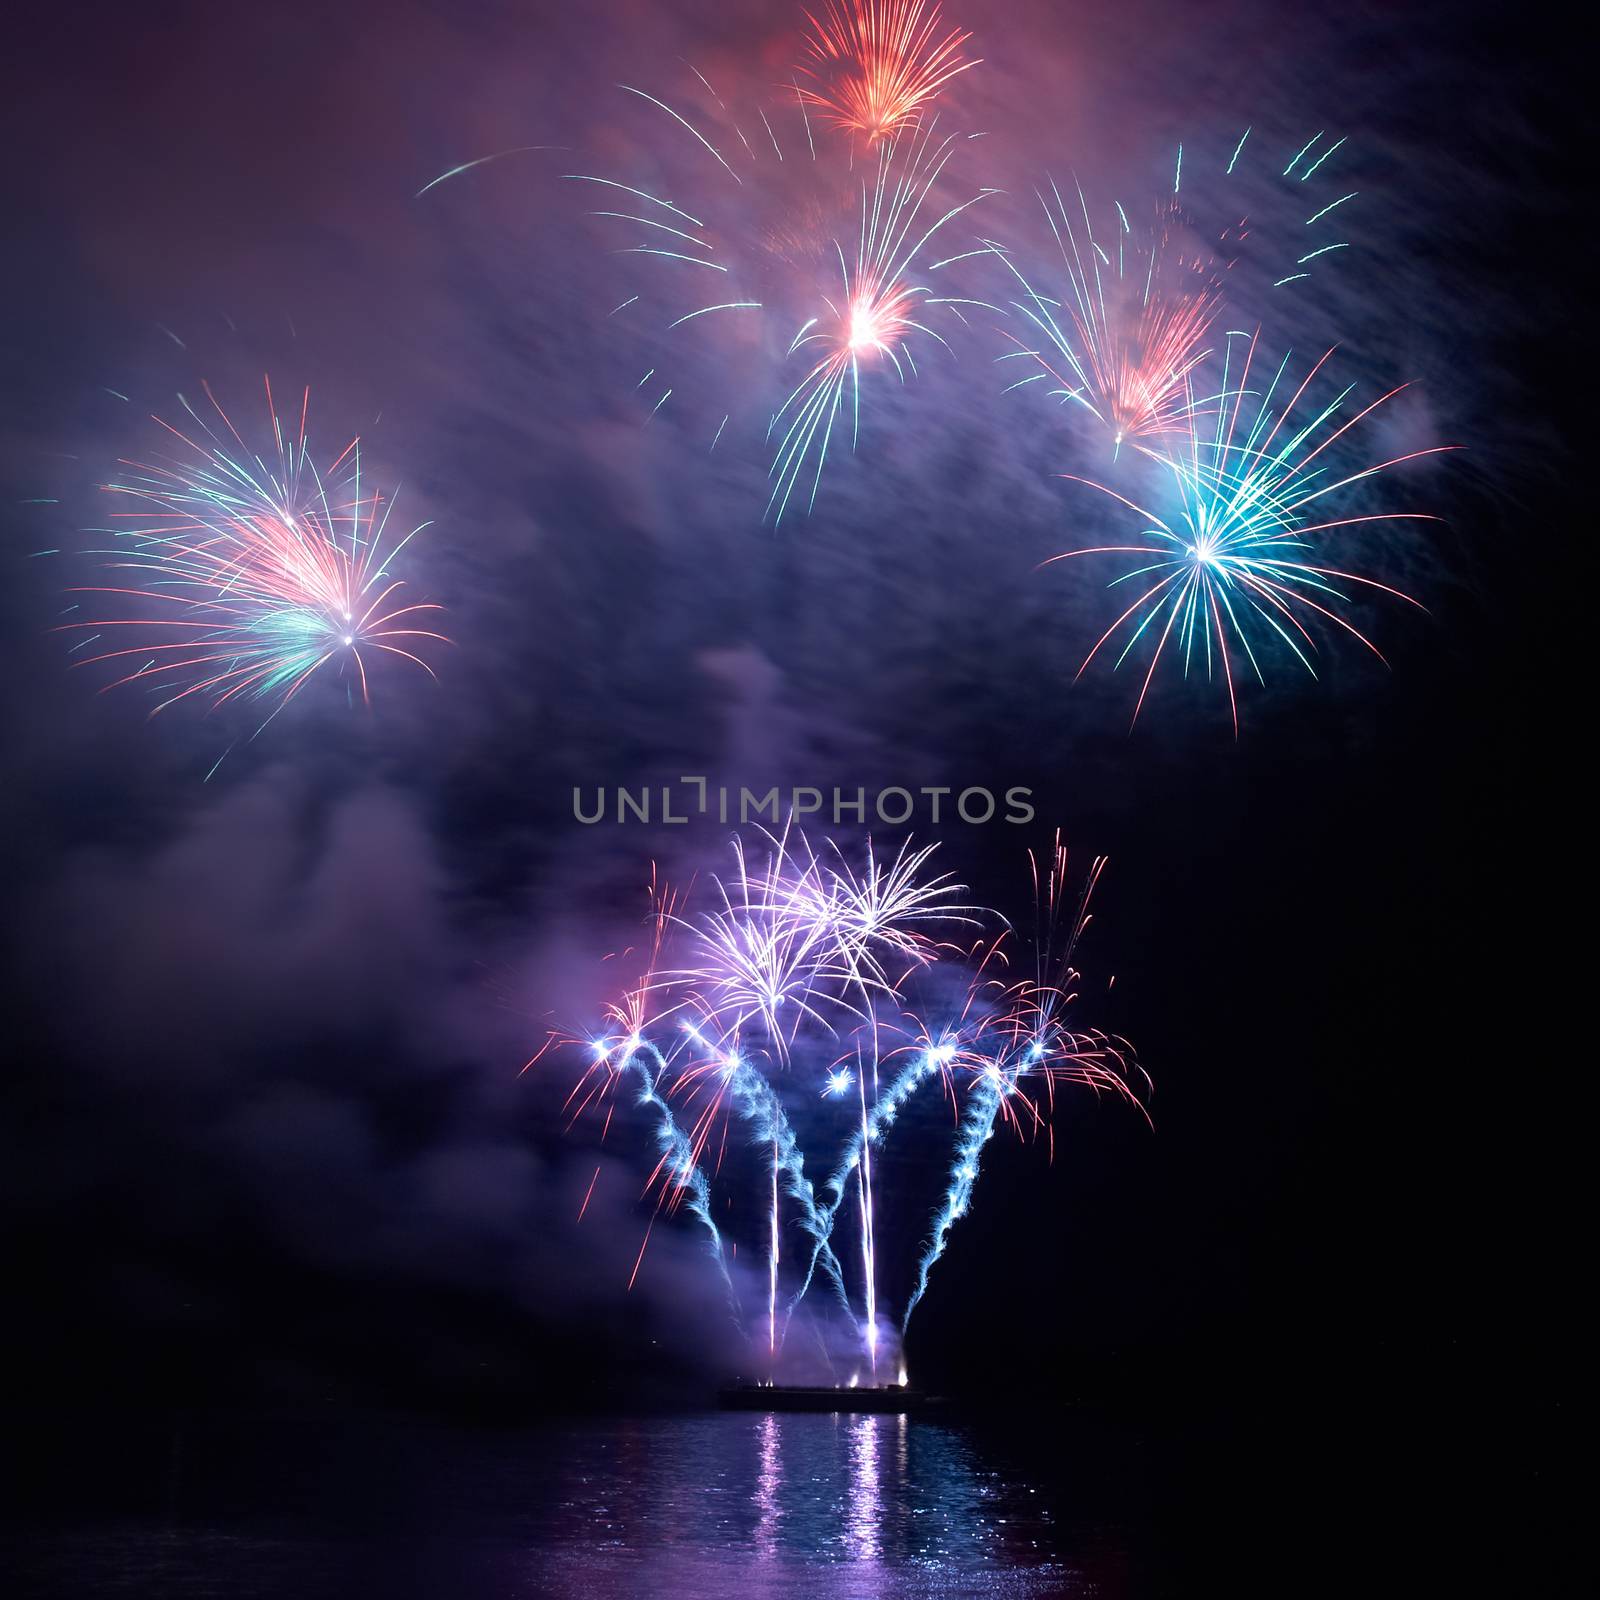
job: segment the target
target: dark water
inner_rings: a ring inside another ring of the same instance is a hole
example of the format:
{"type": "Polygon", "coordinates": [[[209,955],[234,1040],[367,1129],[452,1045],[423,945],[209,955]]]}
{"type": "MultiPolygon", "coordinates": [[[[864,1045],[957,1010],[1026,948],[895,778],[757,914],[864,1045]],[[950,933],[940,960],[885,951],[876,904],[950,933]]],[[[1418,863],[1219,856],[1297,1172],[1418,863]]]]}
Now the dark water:
{"type": "Polygon", "coordinates": [[[411,1425],[204,1421],[103,1436],[75,1424],[32,1452],[37,1476],[68,1509],[13,1512],[0,1552],[18,1584],[11,1594],[191,1597],[468,1597],[669,1595],[679,1597],[945,1595],[1012,1596],[1144,1594],[1138,1446],[1120,1438],[997,1436],[980,1421],[874,1416],[707,1414],[471,1431],[411,1425]]]}

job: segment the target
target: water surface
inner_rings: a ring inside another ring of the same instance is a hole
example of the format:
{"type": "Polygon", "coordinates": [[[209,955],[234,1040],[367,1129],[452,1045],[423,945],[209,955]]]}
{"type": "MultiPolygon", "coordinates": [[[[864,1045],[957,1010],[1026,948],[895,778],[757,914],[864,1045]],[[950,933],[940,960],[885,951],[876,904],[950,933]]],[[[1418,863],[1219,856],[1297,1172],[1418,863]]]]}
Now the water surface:
{"type": "Polygon", "coordinates": [[[5,1536],[6,1556],[32,1594],[189,1597],[470,1597],[667,1595],[707,1600],[762,1597],[1130,1595],[1131,1523],[1104,1484],[1126,1481],[1126,1464],[1065,1460],[970,1421],[898,1416],[711,1413],[471,1431],[371,1423],[201,1421],[128,1438],[59,1437],[53,1469],[81,1468],[77,1498],[5,1536]]]}

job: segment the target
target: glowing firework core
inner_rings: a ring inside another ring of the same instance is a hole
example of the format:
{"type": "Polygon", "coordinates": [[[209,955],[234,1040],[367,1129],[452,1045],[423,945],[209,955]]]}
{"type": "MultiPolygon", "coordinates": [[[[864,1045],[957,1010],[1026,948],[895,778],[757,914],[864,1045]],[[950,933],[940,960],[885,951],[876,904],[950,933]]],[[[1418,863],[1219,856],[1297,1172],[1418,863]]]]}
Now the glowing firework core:
{"type": "Polygon", "coordinates": [[[849,348],[854,353],[881,346],[883,341],[878,314],[869,302],[858,299],[851,307],[848,341],[849,348]]]}

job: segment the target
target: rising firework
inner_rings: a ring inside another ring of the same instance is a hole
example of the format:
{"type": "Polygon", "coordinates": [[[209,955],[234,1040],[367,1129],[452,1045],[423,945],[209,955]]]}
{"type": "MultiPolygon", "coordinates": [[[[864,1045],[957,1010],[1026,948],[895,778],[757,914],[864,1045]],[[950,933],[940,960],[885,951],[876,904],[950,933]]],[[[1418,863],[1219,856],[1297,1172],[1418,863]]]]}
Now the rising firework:
{"type": "Polygon", "coordinates": [[[362,482],[359,440],[319,470],[307,436],[309,390],[302,397],[297,427],[285,428],[266,383],[272,443],[264,455],[251,448],[204,385],[210,418],[183,403],[189,419],[182,429],[155,418],[183,453],[157,455],[148,463],[128,462],[104,492],[134,509],[112,512],[114,545],[94,552],[108,568],[131,574],[125,584],[86,586],[76,592],[118,596],[136,603],[140,614],[71,624],[71,629],[137,640],[83,659],[136,665],[107,687],[138,683],[156,692],[155,712],[195,695],[218,707],[234,699],[267,703],[269,720],[319,671],[348,671],[364,702],[369,701],[368,656],[380,652],[432,671],[416,652],[424,641],[444,642],[443,636],[416,624],[437,605],[405,601],[391,564],[425,523],[395,539],[388,537],[393,498],[362,482]]]}
{"type": "Polygon", "coordinates": [[[756,857],[736,844],[736,871],[704,911],[692,912],[663,895],[653,895],[652,937],[641,975],[612,1008],[600,1036],[569,1040],[587,1059],[568,1102],[573,1117],[605,1107],[605,1130],[625,1084],[653,1122],[658,1158],[643,1184],[655,1217],[683,1206],[697,1218],[742,1322],[726,1233],[739,1228],[763,1265],[759,1339],[769,1371],[776,1369],[787,1328],[819,1274],[854,1327],[866,1376],[886,1375],[897,1324],[883,1320],[882,1222],[886,1206],[877,1154],[913,1098],[937,1083],[951,1114],[921,1128],[954,1127],[956,1146],[946,1194],[915,1266],[915,1285],[897,1330],[920,1299],[952,1225],[969,1207],[982,1147],[999,1124],[1048,1142],[1056,1088],[1072,1082],[1137,1102],[1130,1048],[1117,1037],[1069,1028],[1065,1014],[1076,993],[1071,958],[1102,863],[1096,862],[1059,958],[1051,952],[1067,877],[1064,851],[1045,870],[1041,895],[1048,911],[1033,978],[1008,977],[1007,931],[969,950],[931,937],[933,923],[955,928],[990,915],[955,902],[961,886],[924,872],[933,851],[905,846],[888,858],[867,847],[859,868],[833,847],[818,853],[799,835],[762,836],[756,857]],[[935,1024],[918,1016],[911,991],[929,983],[945,991],[953,971],[963,997],[935,1024]],[[808,1175],[801,1140],[842,1135],[842,1148],[819,1189],[808,1175]],[[853,1219],[856,1266],[834,1243],[842,1212],[853,1219]],[[672,967],[666,948],[676,937],[692,952],[683,967],[672,967]],[[730,1161],[730,1133],[737,1128],[746,1156],[730,1161]]]}
{"type": "Polygon", "coordinates": [[[1376,646],[1342,613],[1357,589],[1378,591],[1416,606],[1420,602],[1375,579],[1325,564],[1314,555],[1328,535],[1364,523],[1439,519],[1410,511],[1328,516],[1342,493],[1387,469],[1452,447],[1428,447],[1349,471],[1333,467],[1325,452],[1406,385],[1397,387],[1338,422],[1353,385],[1297,416],[1309,388],[1332,352],[1319,359],[1285,403],[1275,401],[1290,358],[1286,355],[1262,392],[1249,386],[1257,339],[1252,335],[1236,377],[1224,357],[1219,395],[1208,402],[1186,446],[1161,460],[1171,489],[1161,511],[1148,509],[1114,490],[1074,475],[1146,519],[1141,544],[1093,547],[1050,559],[1113,553],[1141,558],[1111,584],[1142,588],[1091,649],[1078,674],[1119,634],[1125,634],[1116,666],[1153,640],[1133,717],[1136,721],[1159,663],[1170,645],[1185,674],[1202,669],[1225,684],[1237,734],[1235,651],[1262,684],[1265,647],[1283,647],[1315,677],[1316,626],[1347,632],[1383,659],[1376,646]]]}
{"type": "Polygon", "coordinates": [[[920,114],[943,86],[960,73],[980,63],[960,53],[972,35],[955,28],[941,36],[940,4],[919,0],[829,0],[821,17],[806,11],[812,28],[806,40],[807,56],[801,70],[816,88],[801,87],[801,96],[835,126],[873,142],[891,136],[920,114]]]}

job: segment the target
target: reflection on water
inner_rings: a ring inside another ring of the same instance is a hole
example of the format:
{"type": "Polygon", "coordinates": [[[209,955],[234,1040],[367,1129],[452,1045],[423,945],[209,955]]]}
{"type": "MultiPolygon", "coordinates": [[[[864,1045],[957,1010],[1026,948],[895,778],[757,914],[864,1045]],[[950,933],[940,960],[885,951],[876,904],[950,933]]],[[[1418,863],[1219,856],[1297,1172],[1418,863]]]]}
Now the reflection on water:
{"type": "Polygon", "coordinates": [[[770,1414],[762,1417],[759,1427],[759,1465],[755,1496],[759,1517],[754,1541],[758,1555],[769,1561],[776,1553],[781,1512],[780,1497],[782,1482],[779,1448],[780,1432],[778,1418],[770,1414]]]}
{"type": "Polygon", "coordinates": [[[621,1424],[614,1433],[586,1431],[572,1437],[558,1476],[564,1489],[547,1531],[563,1551],[750,1552],[764,1565],[851,1566],[869,1571],[917,1570],[947,1574],[1025,1571],[1055,1564],[1052,1517],[1031,1486],[984,1467],[962,1430],[899,1415],[719,1415],[621,1424]]]}
{"type": "MultiPolygon", "coordinates": [[[[856,1415],[849,1419],[849,1523],[852,1545],[851,1554],[858,1559],[873,1560],[881,1554],[879,1539],[879,1521],[882,1500],[880,1491],[879,1426],[886,1419],[875,1415],[856,1415]]],[[[903,1414],[893,1420],[902,1427],[906,1420],[903,1414]]]]}
{"type": "Polygon", "coordinates": [[[1,1542],[0,1556],[21,1557],[35,1593],[185,1596],[406,1597],[580,1596],[584,1600],[648,1593],[699,1600],[840,1596],[1126,1594],[1127,1554],[1115,1533],[1081,1520],[1059,1526],[1050,1488],[960,1424],[896,1415],[734,1414],[600,1421],[486,1435],[396,1428],[382,1437],[190,1430],[164,1447],[168,1458],[119,1467],[120,1480],[160,1486],[161,1505],[127,1516],[76,1516],[72,1524],[1,1542]]]}

